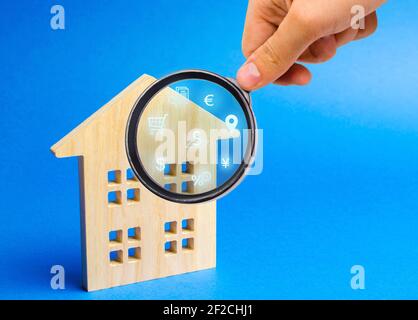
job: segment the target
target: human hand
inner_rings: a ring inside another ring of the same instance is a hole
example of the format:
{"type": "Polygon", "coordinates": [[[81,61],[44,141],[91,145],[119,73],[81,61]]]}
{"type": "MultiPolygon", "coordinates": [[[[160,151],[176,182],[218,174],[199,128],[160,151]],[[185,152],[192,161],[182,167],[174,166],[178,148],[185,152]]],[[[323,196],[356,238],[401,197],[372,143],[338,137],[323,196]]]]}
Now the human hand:
{"type": "Polygon", "coordinates": [[[247,60],[237,73],[237,80],[243,89],[252,90],[257,89],[273,82],[282,85],[304,85],[310,82],[311,74],[307,67],[295,62],[312,63],[319,63],[327,61],[335,55],[337,48],[352,41],[364,38],[372,34],[377,29],[377,20],[376,9],[386,1],[384,0],[249,0],[249,2],[242,43],[243,52],[247,60]],[[364,28],[353,27],[353,8],[364,8],[364,28]]]}

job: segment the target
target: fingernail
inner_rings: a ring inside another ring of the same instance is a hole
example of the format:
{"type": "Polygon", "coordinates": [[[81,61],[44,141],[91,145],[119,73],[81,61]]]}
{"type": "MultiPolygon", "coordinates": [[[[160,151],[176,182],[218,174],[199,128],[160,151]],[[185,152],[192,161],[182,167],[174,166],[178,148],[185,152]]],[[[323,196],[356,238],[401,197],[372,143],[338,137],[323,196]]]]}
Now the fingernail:
{"type": "Polygon", "coordinates": [[[253,62],[249,62],[249,63],[244,64],[239,70],[237,74],[237,80],[240,85],[245,89],[251,89],[256,86],[259,82],[261,78],[261,75],[257,67],[253,62]]]}

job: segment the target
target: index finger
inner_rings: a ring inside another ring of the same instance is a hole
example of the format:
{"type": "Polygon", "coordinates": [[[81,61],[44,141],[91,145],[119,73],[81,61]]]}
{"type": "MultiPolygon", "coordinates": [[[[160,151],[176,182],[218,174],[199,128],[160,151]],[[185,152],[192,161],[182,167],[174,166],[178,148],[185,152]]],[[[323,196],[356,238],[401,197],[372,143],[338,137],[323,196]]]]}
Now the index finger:
{"type": "Polygon", "coordinates": [[[250,0],[248,4],[244,29],[242,39],[242,50],[245,57],[247,58],[259,47],[277,30],[277,25],[263,18],[254,0],[250,0]]]}

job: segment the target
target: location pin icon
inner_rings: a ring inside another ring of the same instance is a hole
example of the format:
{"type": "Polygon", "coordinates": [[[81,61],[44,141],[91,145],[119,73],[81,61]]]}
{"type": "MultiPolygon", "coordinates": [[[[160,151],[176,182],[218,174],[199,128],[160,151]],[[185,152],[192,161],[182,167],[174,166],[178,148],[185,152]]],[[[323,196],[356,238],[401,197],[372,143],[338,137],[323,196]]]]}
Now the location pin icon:
{"type": "Polygon", "coordinates": [[[229,130],[233,130],[237,127],[238,123],[238,118],[234,115],[230,114],[225,118],[225,122],[227,127],[229,130]]]}

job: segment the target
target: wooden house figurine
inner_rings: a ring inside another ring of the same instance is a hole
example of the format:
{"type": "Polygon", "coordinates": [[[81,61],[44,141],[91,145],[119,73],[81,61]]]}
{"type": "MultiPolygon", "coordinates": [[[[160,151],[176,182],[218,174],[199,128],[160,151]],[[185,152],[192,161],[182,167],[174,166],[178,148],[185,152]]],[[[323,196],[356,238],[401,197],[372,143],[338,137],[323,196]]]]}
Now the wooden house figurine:
{"type": "MultiPolygon", "coordinates": [[[[125,131],[128,118],[132,108],[140,95],[156,79],[147,75],[143,75],[54,145],[51,150],[58,158],[77,156],[79,165],[83,284],[86,290],[91,291],[215,267],[216,263],[216,201],[192,205],[170,202],[158,197],[146,189],[137,179],[130,168],[125,149],[125,131]]],[[[184,170],[178,165],[163,179],[172,179],[171,183],[176,189],[183,182],[190,184],[191,179],[190,168],[184,170]]],[[[207,112],[201,118],[217,128],[226,128],[224,123],[207,112]]]]}

